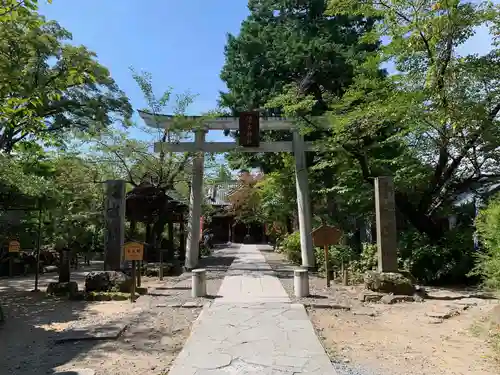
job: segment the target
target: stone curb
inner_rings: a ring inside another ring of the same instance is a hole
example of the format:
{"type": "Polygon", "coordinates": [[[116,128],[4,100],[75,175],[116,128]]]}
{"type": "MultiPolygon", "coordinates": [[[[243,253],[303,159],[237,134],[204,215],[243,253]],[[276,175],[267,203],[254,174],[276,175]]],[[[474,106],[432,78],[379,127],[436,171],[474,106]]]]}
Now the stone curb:
{"type": "Polygon", "coordinates": [[[94,341],[107,340],[115,340],[119,338],[124,332],[128,328],[128,324],[124,324],[116,331],[115,329],[114,333],[101,333],[97,332],[93,333],[87,333],[83,330],[68,331],[63,333],[64,337],[54,340],[54,344],[60,344],[69,342],[82,341],[89,341],[96,340],[94,341]]]}
{"type": "Polygon", "coordinates": [[[205,306],[206,305],[211,303],[208,303],[202,304],[191,302],[184,302],[186,303],[168,304],[157,304],[156,307],[163,308],[204,308],[205,306]]]}
{"type": "Polygon", "coordinates": [[[319,309],[324,309],[343,310],[350,311],[352,307],[337,304],[333,304],[315,303],[311,303],[303,302],[304,307],[308,308],[319,309]]]}

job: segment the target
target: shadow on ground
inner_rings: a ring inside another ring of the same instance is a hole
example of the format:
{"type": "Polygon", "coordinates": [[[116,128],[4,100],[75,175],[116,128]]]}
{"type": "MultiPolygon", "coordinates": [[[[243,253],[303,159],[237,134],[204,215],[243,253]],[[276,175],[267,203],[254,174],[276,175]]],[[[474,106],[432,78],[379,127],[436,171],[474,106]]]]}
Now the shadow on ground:
{"type": "MultiPolygon", "coordinates": [[[[29,292],[34,286],[32,277],[4,280],[0,281],[0,302],[5,313],[6,323],[0,327],[0,372],[8,374],[21,374],[25,375],[52,374],[57,367],[76,364],[78,368],[87,367],[108,370],[108,365],[117,371],[121,365],[122,373],[128,374],[129,369],[122,364],[142,358],[147,365],[153,356],[161,359],[161,366],[167,366],[164,362],[181,350],[183,342],[183,335],[188,335],[191,323],[199,313],[200,309],[184,309],[183,315],[172,315],[172,309],[164,308],[151,308],[164,302],[165,295],[141,297],[138,302],[143,298],[157,298],[151,307],[140,311],[127,313],[126,317],[115,315],[108,316],[105,322],[100,321],[102,314],[94,313],[101,302],[73,301],[45,297],[45,293],[35,293],[29,292]],[[108,327],[123,326],[125,321],[129,326],[117,340],[85,340],[55,343],[66,336],[69,330],[83,333],[83,337],[87,337],[83,326],[101,327],[101,331],[106,331],[103,324],[108,327]]],[[[212,255],[201,258],[199,267],[208,269],[207,279],[222,279],[235,259],[239,245],[223,249],[215,249],[212,255]]],[[[165,281],[177,282],[182,285],[172,285],[157,288],[177,293],[186,293],[191,288],[180,283],[187,282],[191,275],[187,273],[178,277],[165,277],[165,281]]],[[[48,282],[57,281],[57,274],[42,275],[39,288],[44,291],[48,282]]],[[[72,272],[72,279],[81,284],[89,268],[72,272]]],[[[206,298],[213,299],[218,298],[215,290],[206,298]]],[[[109,374],[120,373],[112,370],[109,374]]]]}
{"type": "Polygon", "coordinates": [[[5,322],[0,329],[0,351],[2,355],[0,362],[0,368],[8,373],[17,374],[49,374],[53,368],[68,362],[76,356],[90,350],[96,342],[85,342],[80,345],[62,346],[56,347],[54,340],[58,338],[63,329],[67,329],[71,323],[79,319],[81,313],[89,302],[70,301],[44,297],[44,293],[11,291],[2,293],[0,299],[5,315],[5,322]]]}

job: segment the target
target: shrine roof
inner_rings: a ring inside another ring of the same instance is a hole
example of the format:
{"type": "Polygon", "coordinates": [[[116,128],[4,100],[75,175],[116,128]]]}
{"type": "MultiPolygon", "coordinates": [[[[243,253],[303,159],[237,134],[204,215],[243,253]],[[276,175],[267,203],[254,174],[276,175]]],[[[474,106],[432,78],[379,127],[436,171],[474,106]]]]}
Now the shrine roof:
{"type": "Polygon", "coordinates": [[[232,193],[239,187],[240,183],[237,181],[227,181],[229,182],[213,184],[207,187],[207,198],[213,206],[230,206],[229,198],[232,193]]]}

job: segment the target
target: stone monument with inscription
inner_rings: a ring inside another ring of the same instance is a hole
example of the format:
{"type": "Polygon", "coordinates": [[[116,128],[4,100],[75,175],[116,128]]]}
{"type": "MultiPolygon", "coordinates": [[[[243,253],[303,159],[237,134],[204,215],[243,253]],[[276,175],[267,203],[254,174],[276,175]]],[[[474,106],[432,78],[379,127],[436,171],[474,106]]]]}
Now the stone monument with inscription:
{"type": "Polygon", "coordinates": [[[377,236],[378,258],[378,272],[398,272],[397,249],[397,236],[396,219],[395,204],[394,189],[392,177],[377,177],[375,180],[375,196],[376,218],[377,236]]]}
{"type": "Polygon", "coordinates": [[[106,189],[105,210],[104,214],[105,218],[105,232],[104,236],[105,250],[105,257],[104,266],[105,270],[119,270],[123,268],[124,259],[123,255],[123,251],[125,228],[125,181],[121,180],[110,180],[106,182],[106,189]]]}

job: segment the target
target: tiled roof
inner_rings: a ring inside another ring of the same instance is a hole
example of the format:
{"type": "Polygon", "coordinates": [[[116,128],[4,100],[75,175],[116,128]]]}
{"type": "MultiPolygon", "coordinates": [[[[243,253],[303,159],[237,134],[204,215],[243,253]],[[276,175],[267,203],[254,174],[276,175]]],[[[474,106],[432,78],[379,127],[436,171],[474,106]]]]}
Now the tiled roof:
{"type": "Polygon", "coordinates": [[[217,206],[228,206],[232,203],[229,202],[229,197],[234,190],[239,186],[239,182],[235,181],[230,181],[228,182],[211,185],[207,187],[207,198],[212,205],[217,206]]]}

